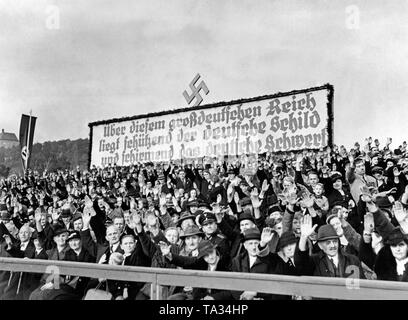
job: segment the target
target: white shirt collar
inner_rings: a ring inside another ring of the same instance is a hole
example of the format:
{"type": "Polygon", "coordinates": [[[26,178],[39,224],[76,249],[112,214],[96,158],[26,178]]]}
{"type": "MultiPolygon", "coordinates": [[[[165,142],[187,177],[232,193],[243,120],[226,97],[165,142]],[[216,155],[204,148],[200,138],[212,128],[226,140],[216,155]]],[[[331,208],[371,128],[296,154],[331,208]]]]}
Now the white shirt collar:
{"type": "Polygon", "coordinates": [[[21,242],[20,246],[20,250],[23,251],[25,251],[27,247],[29,242],[27,241],[25,242],[21,242]]]}
{"type": "Polygon", "coordinates": [[[119,245],[119,242],[113,245],[112,246],[111,250],[113,251],[111,252],[116,252],[117,249],[119,245]]]}
{"type": "Polygon", "coordinates": [[[337,268],[339,263],[339,259],[338,254],[335,256],[328,256],[329,259],[331,259],[336,267],[337,268]]]}
{"type": "Polygon", "coordinates": [[[253,266],[257,258],[256,256],[254,257],[249,255],[249,262],[250,268],[253,266]]]}
{"type": "Polygon", "coordinates": [[[397,272],[399,276],[403,275],[403,274],[405,270],[405,264],[408,263],[408,257],[402,260],[398,260],[396,259],[397,268],[397,272]]]}

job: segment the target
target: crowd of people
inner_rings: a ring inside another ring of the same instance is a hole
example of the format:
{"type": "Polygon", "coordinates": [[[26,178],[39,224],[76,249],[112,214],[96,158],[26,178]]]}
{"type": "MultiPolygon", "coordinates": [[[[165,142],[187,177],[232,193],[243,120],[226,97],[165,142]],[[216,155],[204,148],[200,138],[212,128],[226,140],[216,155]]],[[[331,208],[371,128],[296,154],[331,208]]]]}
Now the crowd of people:
{"type": "MultiPolygon", "coordinates": [[[[253,273],[275,274],[300,276],[345,277],[398,281],[408,281],[408,155],[405,142],[395,150],[390,149],[391,139],[382,147],[377,139],[368,138],[362,147],[357,143],[348,151],[345,146],[280,154],[260,154],[252,164],[253,174],[248,169],[248,164],[238,159],[181,165],[172,163],[140,163],[124,168],[113,164],[103,168],[92,167],[89,171],[67,170],[41,173],[29,170],[25,176],[0,180],[0,257],[58,260],[116,265],[253,273]]],[[[0,298],[40,300],[55,299],[90,299],[102,291],[107,299],[150,300],[150,284],[63,275],[58,278],[40,274],[0,270],[0,298]]],[[[307,299],[302,297],[216,289],[168,286],[163,289],[162,298],[172,300],[200,300],[307,299]]]]}

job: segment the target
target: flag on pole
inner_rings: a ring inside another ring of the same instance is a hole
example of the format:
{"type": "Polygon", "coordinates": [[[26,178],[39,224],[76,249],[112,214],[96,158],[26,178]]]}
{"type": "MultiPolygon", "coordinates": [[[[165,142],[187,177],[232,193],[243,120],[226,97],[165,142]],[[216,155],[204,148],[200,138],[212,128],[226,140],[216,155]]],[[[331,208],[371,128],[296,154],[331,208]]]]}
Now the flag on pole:
{"type": "Polygon", "coordinates": [[[24,173],[29,167],[29,162],[32,149],[36,119],[36,117],[32,117],[30,111],[30,115],[23,114],[21,118],[19,140],[20,144],[23,169],[24,173]]]}

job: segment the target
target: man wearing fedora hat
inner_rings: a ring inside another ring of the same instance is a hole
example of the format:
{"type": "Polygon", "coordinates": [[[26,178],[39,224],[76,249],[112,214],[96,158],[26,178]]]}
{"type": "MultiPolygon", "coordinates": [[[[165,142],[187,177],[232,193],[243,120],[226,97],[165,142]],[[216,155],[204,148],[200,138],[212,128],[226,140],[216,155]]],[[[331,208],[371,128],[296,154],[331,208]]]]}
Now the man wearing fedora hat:
{"type": "MultiPolygon", "coordinates": [[[[193,257],[197,257],[199,254],[198,248],[201,241],[203,240],[204,234],[196,225],[189,225],[185,230],[183,235],[180,235],[180,238],[184,243],[179,253],[180,256],[193,257]]],[[[185,287],[183,288],[177,288],[170,290],[173,292],[177,292],[172,295],[167,298],[173,300],[193,300],[193,287],[185,287]]],[[[163,242],[158,242],[161,243],[163,246],[163,242]]],[[[173,262],[169,260],[172,264],[173,262]]]]}
{"type": "Polygon", "coordinates": [[[177,220],[177,225],[180,229],[184,231],[190,226],[195,225],[195,219],[196,217],[188,212],[183,212],[185,213],[182,213],[178,221],[177,220]]]}
{"type": "MultiPolygon", "coordinates": [[[[233,272],[254,273],[269,273],[270,268],[267,262],[263,258],[259,257],[259,245],[261,241],[261,234],[258,228],[251,228],[244,231],[243,238],[243,245],[245,249],[238,255],[232,259],[231,269],[233,272]]],[[[270,299],[274,297],[269,294],[258,294],[257,292],[247,291],[243,292],[233,291],[231,293],[234,299],[239,300],[252,300],[261,298],[266,299],[270,299]]]]}
{"type": "Polygon", "coordinates": [[[202,232],[196,225],[192,225],[187,227],[182,235],[180,235],[180,239],[183,240],[184,244],[184,251],[190,256],[196,256],[198,253],[197,248],[198,250],[198,245],[203,238],[204,236],[204,232],[202,232]]]}
{"type": "Polygon", "coordinates": [[[310,215],[305,215],[302,220],[301,225],[301,235],[297,249],[295,252],[295,264],[302,275],[308,275],[328,277],[357,278],[365,278],[360,260],[355,256],[341,251],[339,244],[339,237],[332,225],[324,225],[319,228],[317,236],[317,243],[321,251],[310,256],[306,246],[308,237],[313,233],[317,225],[312,226],[312,219],[310,215]]]}
{"type": "Polygon", "coordinates": [[[219,208],[214,208],[214,211],[219,230],[225,235],[230,242],[231,246],[230,255],[231,259],[238,255],[244,249],[243,244],[243,234],[245,230],[256,227],[255,221],[254,217],[249,210],[247,210],[240,214],[238,218],[238,225],[235,227],[231,226],[231,225],[219,208]]]}
{"type": "Polygon", "coordinates": [[[298,239],[292,231],[287,231],[283,233],[279,239],[277,247],[277,253],[271,252],[268,244],[273,238],[273,228],[267,227],[263,229],[261,236],[261,240],[259,244],[259,251],[258,256],[264,258],[262,257],[266,257],[270,260],[268,261],[269,267],[269,272],[274,274],[299,275],[299,273],[295,266],[294,261],[294,255],[296,246],[298,239]]]}
{"type": "MultiPolygon", "coordinates": [[[[259,251],[258,256],[268,264],[269,273],[274,274],[278,274],[296,276],[300,275],[300,271],[296,267],[294,263],[294,255],[298,239],[292,231],[287,231],[283,233],[279,239],[277,246],[277,252],[272,252],[268,244],[273,238],[273,228],[267,227],[263,229],[261,236],[261,240],[259,244],[259,251]]],[[[276,299],[291,299],[291,296],[281,295],[272,295],[276,299]]]]}

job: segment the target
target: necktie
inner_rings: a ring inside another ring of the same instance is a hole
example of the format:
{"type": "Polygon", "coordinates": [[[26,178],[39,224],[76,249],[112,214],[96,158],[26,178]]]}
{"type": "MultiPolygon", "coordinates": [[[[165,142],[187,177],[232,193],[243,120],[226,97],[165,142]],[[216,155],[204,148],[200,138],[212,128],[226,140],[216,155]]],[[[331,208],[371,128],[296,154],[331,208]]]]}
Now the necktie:
{"type": "Polygon", "coordinates": [[[338,272],[335,262],[334,264],[334,260],[331,258],[329,258],[330,261],[334,270],[335,276],[339,275],[338,274],[338,272]]]}
{"type": "Polygon", "coordinates": [[[294,267],[294,265],[291,259],[289,258],[287,262],[287,265],[290,267],[294,267]]]}

